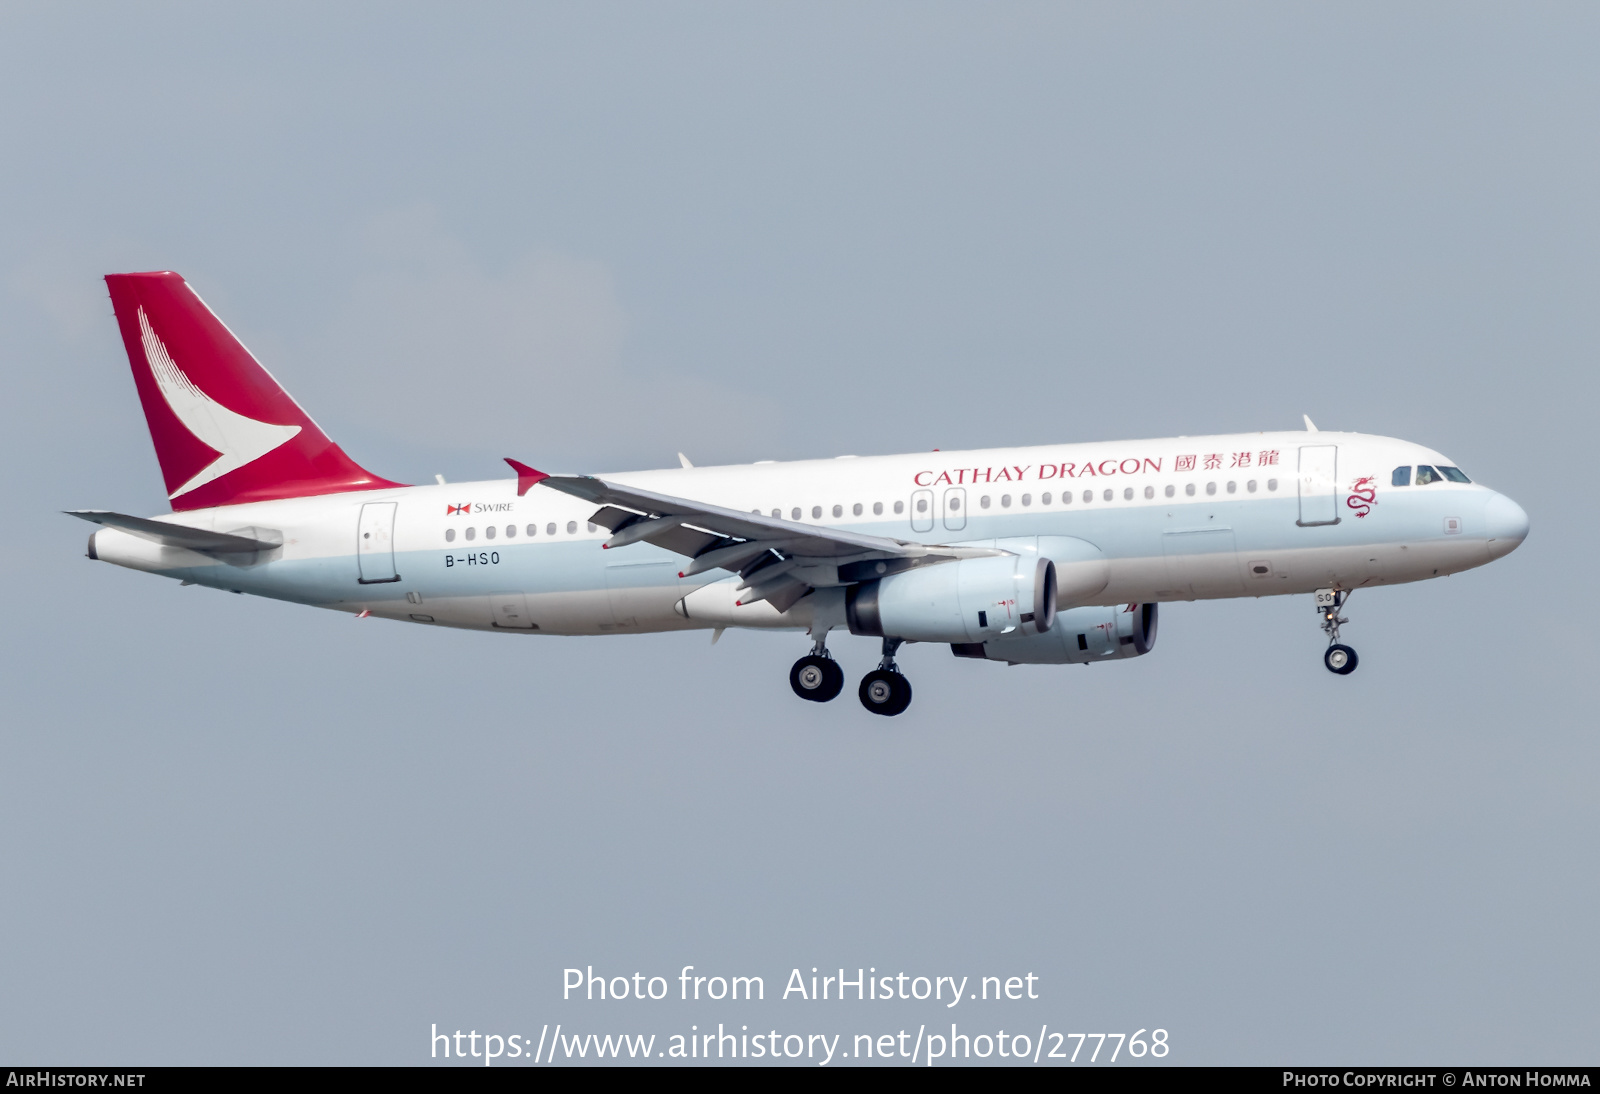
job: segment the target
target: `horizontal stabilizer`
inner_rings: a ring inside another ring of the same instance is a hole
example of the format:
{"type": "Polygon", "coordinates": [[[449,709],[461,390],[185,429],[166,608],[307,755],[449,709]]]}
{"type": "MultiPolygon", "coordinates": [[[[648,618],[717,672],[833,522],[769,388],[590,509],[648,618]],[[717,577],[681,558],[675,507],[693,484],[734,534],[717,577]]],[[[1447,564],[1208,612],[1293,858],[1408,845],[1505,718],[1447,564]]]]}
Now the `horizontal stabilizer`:
{"type": "Polygon", "coordinates": [[[248,536],[198,529],[164,521],[137,517],[106,511],[85,510],[81,511],[66,511],[68,515],[108,527],[112,527],[163,545],[212,554],[239,554],[269,551],[281,546],[281,535],[276,540],[256,537],[272,534],[260,529],[250,529],[258,536],[248,536]]]}

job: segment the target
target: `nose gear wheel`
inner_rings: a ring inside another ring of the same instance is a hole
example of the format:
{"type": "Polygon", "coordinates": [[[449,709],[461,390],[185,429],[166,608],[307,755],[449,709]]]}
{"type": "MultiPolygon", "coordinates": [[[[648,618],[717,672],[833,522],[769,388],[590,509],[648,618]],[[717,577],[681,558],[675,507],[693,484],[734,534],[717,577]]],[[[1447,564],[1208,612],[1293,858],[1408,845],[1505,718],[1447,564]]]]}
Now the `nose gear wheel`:
{"type": "Polygon", "coordinates": [[[1358,656],[1353,648],[1340,642],[1340,627],[1350,621],[1339,614],[1351,595],[1349,591],[1325,590],[1317,593],[1317,608],[1322,617],[1321,628],[1328,637],[1329,645],[1324,654],[1324,664],[1329,671],[1341,675],[1348,675],[1355,670],[1359,662],[1358,656]]]}
{"type": "Polygon", "coordinates": [[[1358,657],[1355,650],[1348,646],[1336,643],[1328,647],[1324,655],[1324,662],[1329,671],[1342,675],[1347,675],[1354,671],[1358,663],[1358,657]]]}

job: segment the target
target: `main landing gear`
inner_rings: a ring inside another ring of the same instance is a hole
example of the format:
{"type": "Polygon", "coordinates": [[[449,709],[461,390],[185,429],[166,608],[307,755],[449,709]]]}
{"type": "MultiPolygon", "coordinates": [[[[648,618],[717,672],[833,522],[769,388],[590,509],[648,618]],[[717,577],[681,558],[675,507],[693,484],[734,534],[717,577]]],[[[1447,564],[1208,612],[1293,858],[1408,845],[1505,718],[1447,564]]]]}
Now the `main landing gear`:
{"type": "Polygon", "coordinates": [[[1324,655],[1324,663],[1328,670],[1339,675],[1348,675],[1356,669],[1359,661],[1356,651],[1349,646],[1340,643],[1340,625],[1350,622],[1348,618],[1341,617],[1339,613],[1351,594],[1347,591],[1319,590],[1316,594],[1316,606],[1322,617],[1321,627],[1330,640],[1324,655]]]}
{"type": "MultiPolygon", "coordinates": [[[[904,639],[884,638],[883,643],[883,657],[878,667],[863,678],[858,693],[863,706],[872,713],[885,716],[893,716],[903,713],[912,700],[912,687],[895,663],[894,655],[904,639]]],[[[810,654],[796,661],[790,671],[790,686],[798,697],[813,702],[829,702],[841,693],[844,681],[843,671],[825,648],[825,635],[814,644],[810,654]]]]}
{"type": "Polygon", "coordinates": [[[885,637],[883,641],[883,657],[878,668],[864,676],[858,692],[862,704],[869,712],[885,716],[894,716],[904,712],[912,700],[912,689],[909,682],[896,665],[894,655],[903,639],[885,637]]]}
{"type": "Polygon", "coordinates": [[[816,702],[829,702],[841,693],[844,683],[844,672],[827,652],[824,634],[814,645],[811,653],[795,662],[790,671],[790,684],[796,695],[805,700],[816,702]]]}

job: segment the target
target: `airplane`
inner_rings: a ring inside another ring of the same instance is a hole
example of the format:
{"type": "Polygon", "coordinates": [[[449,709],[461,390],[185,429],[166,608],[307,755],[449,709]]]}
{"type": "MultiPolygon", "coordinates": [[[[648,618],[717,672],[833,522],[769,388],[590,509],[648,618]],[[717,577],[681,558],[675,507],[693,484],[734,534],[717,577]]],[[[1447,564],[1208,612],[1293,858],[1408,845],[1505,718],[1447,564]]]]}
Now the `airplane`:
{"type": "Polygon", "coordinates": [[[524,635],[602,635],[725,628],[772,628],[806,632],[812,646],[790,669],[790,686],[801,699],[828,702],[842,693],[845,676],[826,645],[835,630],[880,640],[881,660],[857,688],[865,710],[890,717],[908,709],[913,692],[895,657],[904,642],[948,644],[955,656],[1019,665],[1093,664],[1151,653],[1162,602],[1311,593],[1327,643],[1323,663],[1339,676],[1354,672],[1359,658],[1341,639],[1345,605],[1355,590],[1455,574],[1506,556],[1526,539],[1530,519],[1513,500],[1472,480],[1442,453],[1401,439],[1317,429],[1307,415],[1303,430],[695,467],[680,454],[680,467],[609,474],[549,474],[507,457],[516,476],[468,483],[400,484],[364,470],[321,430],[176,272],[157,271],[105,277],[173,512],[148,518],[95,509],[70,512],[99,526],[89,537],[88,558],[200,585],[396,621],[524,635]]]}

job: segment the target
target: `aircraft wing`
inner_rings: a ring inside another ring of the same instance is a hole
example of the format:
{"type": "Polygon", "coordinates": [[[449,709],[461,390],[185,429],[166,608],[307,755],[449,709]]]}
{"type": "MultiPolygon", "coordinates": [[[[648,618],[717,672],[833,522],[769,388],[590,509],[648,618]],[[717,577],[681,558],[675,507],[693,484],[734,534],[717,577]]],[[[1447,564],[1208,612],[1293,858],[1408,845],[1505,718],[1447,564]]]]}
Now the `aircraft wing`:
{"type": "Polygon", "coordinates": [[[682,577],[719,568],[739,573],[745,579],[740,604],[768,600],[782,612],[817,586],[849,584],[918,566],[961,558],[1007,553],[993,548],[932,545],[785,520],[656,493],[588,476],[557,476],[538,479],[539,484],[602,506],[589,520],[614,533],[604,546],[611,548],[644,541],[690,558],[682,577]]]}

